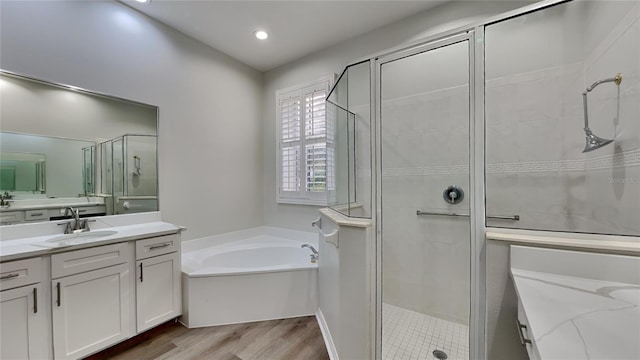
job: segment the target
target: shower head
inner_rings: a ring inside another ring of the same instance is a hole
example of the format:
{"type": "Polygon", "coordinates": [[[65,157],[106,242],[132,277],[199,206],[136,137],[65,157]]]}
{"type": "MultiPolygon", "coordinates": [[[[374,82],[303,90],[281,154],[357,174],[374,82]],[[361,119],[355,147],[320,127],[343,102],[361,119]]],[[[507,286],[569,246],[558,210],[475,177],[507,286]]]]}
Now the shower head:
{"type": "Polygon", "coordinates": [[[587,94],[593,90],[596,87],[601,84],[609,82],[614,82],[618,87],[622,80],[622,76],[619,72],[615,77],[601,80],[597,81],[587,88],[582,94],[583,98],[584,120],[584,129],[586,137],[586,144],[584,150],[581,152],[584,153],[589,152],[600,148],[607,145],[613,141],[613,140],[601,138],[593,134],[589,127],[588,116],[587,94]]]}
{"type": "Polygon", "coordinates": [[[589,152],[600,148],[607,145],[612,142],[614,141],[610,139],[604,139],[597,136],[593,134],[590,130],[585,130],[586,136],[586,144],[584,150],[581,152],[584,153],[589,152]]]}

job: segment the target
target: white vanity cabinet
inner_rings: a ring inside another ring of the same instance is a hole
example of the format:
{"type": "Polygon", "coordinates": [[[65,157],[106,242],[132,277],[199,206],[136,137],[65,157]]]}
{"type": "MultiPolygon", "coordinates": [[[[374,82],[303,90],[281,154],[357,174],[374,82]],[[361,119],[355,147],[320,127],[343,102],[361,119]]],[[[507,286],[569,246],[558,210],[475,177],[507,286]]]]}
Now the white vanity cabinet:
{"type": "Polygon", "coordinates": [[[0,264],[0,359],[42,359],[47,357],[47,348],[49,343],[46,339],[46,318],[42,308],[41,265],[42,259],[39,257],[31,259],[15,261],[0,264]]]}
{"type": "Polygon", "coordinates": [[[523,307],[521,299],[518,299],[518,307],[517,320],[516,324],[520,339],[521,345],[525,347],[530,360],[541,360],[534,340],[530,329],[530,325],[523,307]]]}
{"type": "Polygon", "coordinates": [[[180,227],[158,221],[112,227],[110,232],[80,234],[78,244],[54,246],[51,241],[62,234],[0,240],[0,360],[51,359],[79,359],[94,354],[182,314],[181,295],[180,227]]]}
{"type": "Polygon", "coordinates": [[[54,359],[76,359],[90,354],[126,339],[133,335],[130,326],[130,305],[131,295],[129,263],[131,252],[129,243],[120,243],[51,255],[53,337],[54,359]]]}
{"type": "Polygon", "coordinates": [[[179,249],[180,245],[180,238],[178,234],[158,237],[136,241],[136,296],[137,332],[139,333],[181,315],[181,265],[179,249]]]}
{"type": "Polygon", "coordinates": [[[0,225],[9,225],[19,223],[21,223],[25,221],[24,212],[22,211],[0,211],[0,225]]]}

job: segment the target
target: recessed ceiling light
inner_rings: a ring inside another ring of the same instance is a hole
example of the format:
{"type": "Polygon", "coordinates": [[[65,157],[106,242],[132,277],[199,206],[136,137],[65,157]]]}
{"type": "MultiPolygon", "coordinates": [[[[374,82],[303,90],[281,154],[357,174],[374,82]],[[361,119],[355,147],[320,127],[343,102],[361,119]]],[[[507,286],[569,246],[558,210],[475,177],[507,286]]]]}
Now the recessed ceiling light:
{"type": "Polygon", "coordinates": [[[151,1],[149,0],[134,0],[140,3],[148,3],[151,1]]]}
{"type": "Polygon", "coordinates": [[[257,39],[264,40],[268,38],[268,33],[266,31],[260,30],[258,30],[254,32],[254,33],[257,39]]]}

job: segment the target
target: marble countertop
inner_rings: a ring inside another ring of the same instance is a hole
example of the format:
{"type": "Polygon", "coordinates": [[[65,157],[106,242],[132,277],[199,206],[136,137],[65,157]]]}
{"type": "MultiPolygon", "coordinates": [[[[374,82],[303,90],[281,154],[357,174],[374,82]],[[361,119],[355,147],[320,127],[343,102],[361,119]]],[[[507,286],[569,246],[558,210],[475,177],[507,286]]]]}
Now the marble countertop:
{"type": "Polygon", "coordinates": [[[511,270],[517,292],[530,326],[528,332],[533,338],[541,359],[640,359],[640,285],[598,280],[513,268],[511,270]]]}
{"type": "Polygon", "coordinates": [[[66,246],[57,246],[48,242],[46,241],[64,234],[59,233],[54,235],[47,235],[0,241],[0,262],[50,254],[54,253],[127,241],[153,237],[172,234],[179,232],[184,229],[173,224],[160,221],[96,229],[95,231],[103,231],[105,230],[116,231],[113,235],[96,238],[81,244],[66,246]]]}

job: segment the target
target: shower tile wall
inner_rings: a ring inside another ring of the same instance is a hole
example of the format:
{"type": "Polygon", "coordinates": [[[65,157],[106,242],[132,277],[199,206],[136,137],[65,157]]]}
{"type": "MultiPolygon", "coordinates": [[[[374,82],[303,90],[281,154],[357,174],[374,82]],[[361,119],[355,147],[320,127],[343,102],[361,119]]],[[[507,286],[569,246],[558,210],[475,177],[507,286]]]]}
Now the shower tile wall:
{"type": "Polygon", "coordinates": [[[127,139],[128,166],[127,183],[128,196],[157,196],[157,180],[156,137],[129,136],[127,139]],[[134,155],[139,157],[140,170],[138,175],[135,171],[135,161],[133,158],[134,155]]]}
{"type": "Polygon", "coordinates": [[[640,235],[640,183],[640,2],[573,2],[550,10],[543,16],[536,14],[524,24],[499,24],[489,27],[486,33],[487,51],[486,117],[487,143],[487,213],[501,215],[520,214],[521,222],[489,220],[488,226],[551,230],[640,235]],[[613,144],[583,155],[584,144],[582,91],[597,80],[613,77],[618,71],[624,75],[619,89],[612,83],[603,84],[588,95],[590,127],[598,136],[617,139],[613,144]],[[528,45],[528,50],[541,55],[532,57],[524,51],[511,50],[513,39],[528,45]],[[545,36],[544,31],[555,31],[555,36],[545,36]],[[505,64],[504,59],[519,65],[505,64]]]}
{"type": "Polygon", "coordinates": [[[469,314],[470,229],[468,218],[460,217],[416,216],[416,210],[469,213],[468,195],[461,204],[450,205],[444,201],[442,193],[448,185],[458,185],[468,191],[469,176],[468,169],[468,86],[455,87],[386,100],[383,104],[383,170],[382,176],[383,200],[383,280],[384,302],[395,306],[467,325],[469,314]]]}

